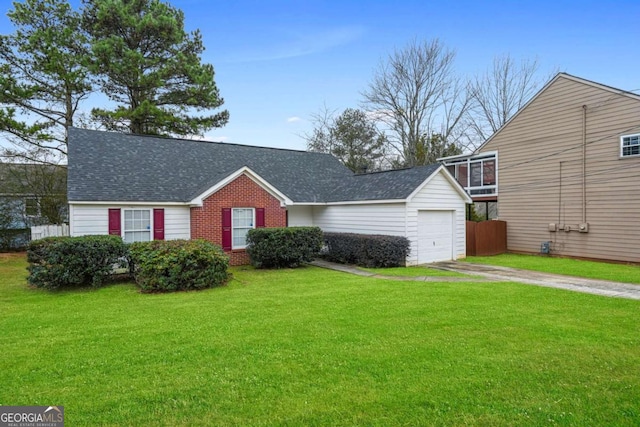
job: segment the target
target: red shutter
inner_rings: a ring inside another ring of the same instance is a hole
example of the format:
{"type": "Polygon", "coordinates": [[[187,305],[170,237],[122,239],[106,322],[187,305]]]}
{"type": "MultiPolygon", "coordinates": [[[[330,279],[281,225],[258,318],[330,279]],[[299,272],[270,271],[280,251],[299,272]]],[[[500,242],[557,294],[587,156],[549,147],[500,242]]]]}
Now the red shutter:
{"type": "Polygon", "coordinates": [[[256,228],[264,228],[265,226],[265,209],[263,208],[257,208],[255,209],[256,223],[256,228]]]}
{"type": "Polygon", "coordinates": [[[231,208],[222,208],[222,244],[223,250],[230,251],[232,248],[232,229],[231,208]]]}
{"type": "Polygon", "coordinates": [[[116,235],[121,236],[121,211],[118,207],[113,209],[108,209],[108,233],[111,235],[116,235]]]}
{"type": "Polygon", "coordinates": [[[159,208],[153,210],[153,223],[154,227],[153,240],[164,240],[165,229],[164,224],[164,209],[159,208]]]}

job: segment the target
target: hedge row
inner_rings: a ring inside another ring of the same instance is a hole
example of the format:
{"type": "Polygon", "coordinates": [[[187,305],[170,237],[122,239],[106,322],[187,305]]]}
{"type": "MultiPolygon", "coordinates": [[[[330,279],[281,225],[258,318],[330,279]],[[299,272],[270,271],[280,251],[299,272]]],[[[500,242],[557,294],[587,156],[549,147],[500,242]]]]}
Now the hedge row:
{"type": "Polygon", "coordinates": [[[322,247],[323,239],[323,233],[319,227],[288,227],[284,228],[260,228],[249,230],[247,237],[247,250],[251,264],[258,268],[290,268],[297,267],[303,263],[312,261],[319,253],[322,247]]]}
{"type": "Polygon", "coordinates": [[[347,233],[324,233],[324,239],[325,245],[322,256],[329,261],[346,264],[353,264],[368,267],[389,267],[404,266],[410,250],[409,240],[405,237],[381,235],[370,235],[347,233]]]}
{"type": "Polygon", "coordinates": [[[61,287],[71,287],[88,286],[99,287],[113,277],[115,267],[126,266],[127,247],[118,236],[84,236],[80,237],[51,237],[31,242],[27,251],[28,269],[29,273],[28,282],[34,286],[51,290],[61,287]]]}
{"type": "Polygon", "coordinates": [[[188,290],[196,290],[224,285],[229,277],[227,270],[229,263],[229,258],[220,247],[204,240],[171,240],[133,243],[130,247],[130,260],[132,264],[132,271],[134,279],[143,292],[164,292],[188,290]]]}
{"type": "Polygon", "coordinates": [[[224,284],[228,278],[228,258],[218,246],[203,240],[186,241],[182,240],[145,242],[126,245],[119,236],[101,236],[64,237],[51,237],[31,242],[27,250],[28,269],[29,273],[28,282],[34,286],[51,290],[62,287],[101,286],[115,277],[117,267],[128,267],[134,279],[143,292],[160,292],[206,288],[224,284]]]}
{"type": "MultiPolygon", "coordinates": [[[[114,277],[116,267],[128,267],[134,279],[143,292],[161,292],[200,289],[223,285],[228,279],[229,258],[220,247],[204,240],[181,240],[142,242],[126,245],[119,236],[84,236],[80,237],[52,237],[31,242],[27,252],[29,276],[27,281],[34,286],[49,289],[89,285],[99,287],[114,277]]],[[[324,233],[317,227],[291,227],[287,228],[264,228],[250,230],[247,236],[247,250],[252,264],[259,268],[273,268],[294,267],[313,260],[323,249],[323,257],[330,261],[372,267],[404,266],[409,250],[409,241],[404,237],[339,233],[324,233]]]]}

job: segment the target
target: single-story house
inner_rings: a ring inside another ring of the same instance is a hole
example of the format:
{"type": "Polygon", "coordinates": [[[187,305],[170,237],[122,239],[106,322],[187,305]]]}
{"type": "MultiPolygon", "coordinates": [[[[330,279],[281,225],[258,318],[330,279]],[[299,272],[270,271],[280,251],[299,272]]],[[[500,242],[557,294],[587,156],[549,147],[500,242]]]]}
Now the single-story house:
{"type": "Polygon", "coordinates": [[[213,142],[136,135],[70,128],[68,142],[68,192],[71,235],[104,234],[120,235],[127,242],[161,239],[188,239],[203,238],[218,244],[229,253],[232,265],[246,264],[249,260],[245,251],[247,230],[258,227],[317,226],[325,231],[406,236],[412,245],[407,264],[412,265],[465,257],[465,204],[472,202],[462,187],[442,165],[435,165],[355,175],[330,154],[213,142]]]}
{"type": "Polygon", "coordinates": [[[640,95],[564,73],[558,73],[522,108],[472,154],[441,159],[462,185],[467,188],[477,206],[481,203],[497,203],[496,217],[507,222],[508,251],[528,253],[549,253],[553,255],[640,263],[640,229],[638,219],[640,208],[640,187],[637,180],[640,167],[640,95]]]}

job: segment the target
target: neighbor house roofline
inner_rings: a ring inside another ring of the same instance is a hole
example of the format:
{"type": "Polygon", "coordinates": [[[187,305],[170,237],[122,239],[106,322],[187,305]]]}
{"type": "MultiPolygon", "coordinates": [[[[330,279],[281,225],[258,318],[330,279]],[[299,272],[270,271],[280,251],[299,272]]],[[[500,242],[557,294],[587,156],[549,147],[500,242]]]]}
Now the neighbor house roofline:
{"type": "Polygon", "coordinates": [[[575,76],[562,72],[560,72],[548,82],[522,107],[482,144],[473,153],[477,153],[517,117],[549,87],[555,82],[561,78],[564,78],[575,82],[584,84],[610,92],[614,94],[628,97],[635,100],[640,101],[640,95],[636,94],[632,92],[616,88],[575,76]]]}
{"type": "MultiPolygon", "coordinates": [[[[477,157],[480,153],[470,153],[458,155],[439,158],[436,161],[443,162],[455,160],[477,157]]],[[[491,154],[497,155],[497,151],[493,150],[494,151],[489,151],[481,153],[480,155],[484,157],[484,156],[493,155],[491,154]]]]}

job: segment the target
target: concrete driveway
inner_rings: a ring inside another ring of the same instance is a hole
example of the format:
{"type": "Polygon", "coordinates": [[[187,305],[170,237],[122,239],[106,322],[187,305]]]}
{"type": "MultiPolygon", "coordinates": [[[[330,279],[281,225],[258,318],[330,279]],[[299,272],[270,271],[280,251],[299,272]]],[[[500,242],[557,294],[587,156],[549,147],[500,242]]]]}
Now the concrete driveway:
{"type": "Polygon", "coordinates": [[[426,267],[461,273],[473,276],[473,278],[461,277],[425,276],[415,277],[387,276],[362,270],[354,266],[334,263],[319,259],[310,263],[316,266],[362,276],[391,280],[406,281],[458,282],[489,281],[507,281],[539,286],[549,287],[604,296],[640,300],[640,285],[636,285],[610,281],[589,279],[503,267],[452,261],[427,264],[426,267]]]}
{"type": "Polygon", "coordinates": [[[453,261],[429,264],[429,267],[466,274],[484,277],[493,281],[508,281],[540,286],[556,288],[605,296],[640,300],[640,285],[582,278],[503,267],[453,261]]]}

